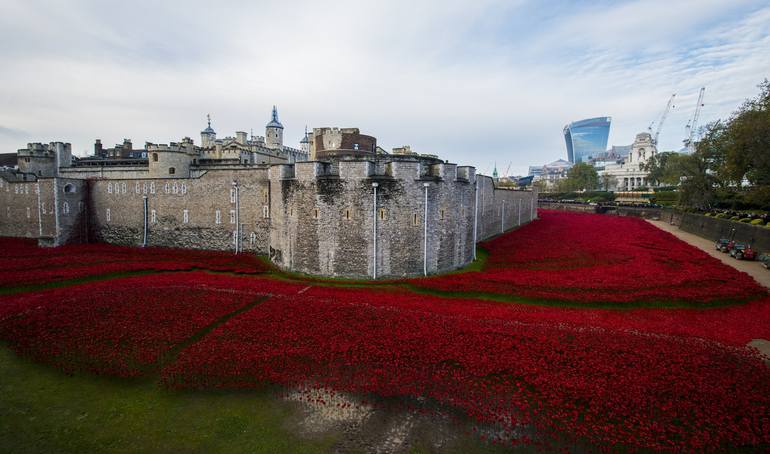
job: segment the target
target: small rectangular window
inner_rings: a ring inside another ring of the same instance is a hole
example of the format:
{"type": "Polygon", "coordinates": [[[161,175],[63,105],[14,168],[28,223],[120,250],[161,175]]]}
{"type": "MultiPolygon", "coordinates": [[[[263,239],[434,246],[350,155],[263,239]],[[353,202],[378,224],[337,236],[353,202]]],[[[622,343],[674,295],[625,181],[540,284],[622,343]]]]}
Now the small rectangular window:
{"type": "Polygon", "coordinates": [[[27,207],[26,210],[26,215],[27,219],[30,219],[31,215],[31,211],[29,207],[27,207]]]}
{"type": "Polygon", "coordinates": [[[317,208],[315,208],[313,214],[314,219],[318,219],[319,217],[319,209],[317,208]]]}
{"type": "Polygon", "coordinates": [[[184,211],[183,209],[183,223],[188,223],[189,221],[189,212],[186,208],[184,211]]]}
{"type": "Polygon", "coordinates": [[[231,224],[235,224],[236,222],[235,210],[230,210],[230,222],[231,224]]]}
{"type": "Polygon", "coordinates": [[[416,214],[413,214],[413,225],[418,225],[418,214],[414,213],[416,214]]]}
{"type": "Polygon", "coordinates": [[[111,221],[111,212],[110,208],[107,208],[106,211],[106,221],[109,222],[111,221]]]}
{"type": "Polygon", "coordinates": [[[440,211],[440,220],[444,220],[445,218],[445,211],[446,210],[442,209],[440,211]]]}
{"type": "Polygon", "coordinates": [[[157,221],[157,219],[156,210],[152,209],[154,210],[151,210],[151,223],[156,223],[157,221]]]}
{"type": "Polygon", "coordinates": [[[384,208],[380,208],[379,211],[379,219],[381,220],[385,220],[386,218],[386,211],[384,208]]]}
{"type": "Polygon", "coordinates": [[[350,220],[351,218],[351,213],[350,209],[346,209],[345,212],[345,218],[346,220],[350,220]]]}
{"type": "Polygon", "coordinates": [[[235,188],[231,188],[230,191],[230,201],[231,203],[235,203],[236,201],[236,190],[235,188]]]}
{"type": "Polygon", "coordinates": [[[215,213],[215,224],[221,224],[221,212],[220,210],[216,210],[215,213]]]}
{"type": "Polygon", "coordinates": [[[269,218],[269,207],[267,206],[263,206],[263,218],[269,218]]]}

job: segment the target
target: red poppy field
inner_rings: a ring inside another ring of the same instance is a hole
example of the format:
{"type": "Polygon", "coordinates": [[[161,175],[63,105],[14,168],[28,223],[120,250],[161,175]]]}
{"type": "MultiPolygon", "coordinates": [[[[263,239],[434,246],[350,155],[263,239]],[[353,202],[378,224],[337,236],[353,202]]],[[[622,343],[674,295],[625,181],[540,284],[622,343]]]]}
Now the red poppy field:
{"type": "MultiPolygon", "coordinates": [[[[642,220],[544,211],[540,220],[483,244],[490,256],[483,271],[352,288],[325,282],[290,280],[269,271],[255,276],[208,272],[203,258],[201,270],[165,272],[70,283],[56,288],[18,291],[0,296],[0,338],[20,354],[70,372],[80,371],[117,376],[157,378],[164,387],[190,389],[238,389],[277,385],[328,388],[364,396],[370,400],[393,398],[426,400],[498,429],[494,443],[531,443],[546,449],[556,446],[582,446],[592,450],[717,451],[770,449],[770,370],[756,350],[745,345],[754,339],[770,339],[770,297],[755,281],[642,220]]],[[[14,245],[3,266],[12,271],[66,257],[77,264],[79,252],[98,261],[90,246],[68,246],[67,254],[53,255],[24,242],[6,239],[3,245],[14,245]]],[[[252,259],[221,255],[218,269],[255,273],[267,270],[252,259]]],[[[195,259],[186,257],[183,266],[135,270],[188,270],[195,259]]],[[[160,253],[148,263],[165,262],[160,253]]]]}
{"type": "Polygon", "coordinates": [[[177,271],[199,269],[240,273],[258,273],[266,270],[266,266],[256,257],[248,255],[237,256],[225,252],[158,248],[147,248],[143,249],[103,244],[69,245],[56,248],[37,248],[34,240],[11,238],[0,238],[0,247],[6,260],[0,262],[0,288],[38,285],[102,275],[146,271],[177,271]]]}

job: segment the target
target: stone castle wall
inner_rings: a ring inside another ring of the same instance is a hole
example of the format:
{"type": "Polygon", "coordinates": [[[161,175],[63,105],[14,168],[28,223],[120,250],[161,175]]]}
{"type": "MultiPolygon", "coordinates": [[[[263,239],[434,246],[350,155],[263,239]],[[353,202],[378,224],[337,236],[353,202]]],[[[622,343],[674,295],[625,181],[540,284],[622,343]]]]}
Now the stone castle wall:
{"type": "Polygon", "coordinates": [[[334,163],[309,162],[258,168],[209,169],[192,178],[145,178],[116,178],[104,179],[40,178],[36,181],[12,181],[0,176],[0,236],[38,238],[42,244],[56,245],[68,242],[96,241],[135,246],[146,245],[200,249],[235,250],[237,222],[240,226],[240,250],[267,255],[281,268],[305,273],[345,277],[374,277],[392,277],[411,276],[444,272],[465,266],[472,260],[474,251],[474,219],[478,215],[476,241],[487,239],[535,218],[536,192],[495,189],[491,177],[475,176],[475,168],[410,161],[377,163],[366,161],[342,161],[334,163]],[[425,199],[427,186],[427,238],[425,232],[425,199]],[[376,209],[373,182],[377,184],[376,209]]]}
{"type": "Polygon", "coordinates": [[[272,222],[270,233],[270,259],[282,268],[305,273],[347,277],[375,277],[392,277],[410,276],[445,272],[465,266],[474,258],[474,220],[476,204],[476,182],[479,189],[478,240],[486,239],[530,221],[535,216],[536,192],[495,189],[491,177],[476,177],[474,168],[446,164],[425,165],[416,161],[379,164],[368,161],[341,161],[333,166],[320,162],[307,162],[271,167],[270,172],[272,222]],[[427,237],[426,232],[426,187],[427,191],[427,237]],[[375,185],[377,196],[375,208],[375,185]]]}
{"type": "Polygon", "coordinates": [[[65,178],[40,178],[35,181],[16,182],[7,180],[0,175],[0,236],[34,238],[39,239],[46,244],[55,245],[73,241],[82,241],[85,230],[85,181],[65,178]]]}
{"type": "Polygon", "coordinates": [[[236,219],[241,226],[240,239],[243,250],[267,255],[269,223],[269,185],[267,179],[267,169],[237,170],[209,171],[198,178],[160,179],[96,180],[92,182],[92,200],[94,232],[98,240],[115,244],[142,245],[144,241],[145,197],[147,198],[147,245],[198,249],[235,250],[236,219]]]}
{"type": "Polygon", "coordinates": [[[485,176],[479,176],[478,213],[478,230],[477,237],[478,241],[486,240],[514,228],[528,223],[537,218],[537,190],[527,191],[502,188],[495,188],[492,178],[485,176]]]}

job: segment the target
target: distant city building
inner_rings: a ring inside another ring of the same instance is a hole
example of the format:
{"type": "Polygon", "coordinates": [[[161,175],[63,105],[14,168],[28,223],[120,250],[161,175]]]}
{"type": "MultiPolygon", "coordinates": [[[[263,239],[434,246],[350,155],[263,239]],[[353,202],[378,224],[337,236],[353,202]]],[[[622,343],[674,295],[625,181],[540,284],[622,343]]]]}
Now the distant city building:
{"type": "Polygon", "coordinates": [[[555,188],[559,180],[567,178],[567,173],[573,164],[562,159],[561,159],[542,166],[530,166],[529,169],[528,175],[532,177],[532,182],[544,181],[548,190],[555,188]]]}
{"type": "Polygon", "coordinates": [[[645,187],[649,187],[652,183],[649,179],[649,172],[643,169],[645,163],[651,158],[657,154],[657,150],[651,135],[647,132],[637,134],[629,153],[626,157],[615,162],[606,164],[599,172],[600,178],[607,181],[607,190],[618,191],[629,191],[645,187]]]}
{"type": "Polygon", "coordinates": [[[588,162],[593,165],[597,171],[601,171],[608,165],[621,163],[630,153],[633,145],[629,145],[625,146],[612,146],[611,149],[597,155],[588,162]]]}
{"type": "Polygon", "coordinates": [[[563,130],[567,149],[568,162],[575,163],[586,162],[598,155],[606,151],[611,121],[611,117],[597,117],[573,122],[565,126],[563,130]]]}

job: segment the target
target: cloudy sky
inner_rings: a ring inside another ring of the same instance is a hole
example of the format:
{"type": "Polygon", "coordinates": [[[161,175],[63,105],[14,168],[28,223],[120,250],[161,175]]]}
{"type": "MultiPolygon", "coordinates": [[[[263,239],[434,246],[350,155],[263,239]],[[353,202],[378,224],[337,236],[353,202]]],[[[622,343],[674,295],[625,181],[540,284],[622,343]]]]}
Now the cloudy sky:
{"type": "Polygon", "coordinates": [[[670,94],[677,93],[676,105],[661,133],[661,149],[679,149],[701,85],[707,87],[701,123],[727,117],[744,99],[758,94],[757,84],[770,75],[770,4],[765,0],[530,1],[526,0],[423,1],[417,0],[307,2],[159,1],[0,0],[0,152],[11,152],[31,141],[70,141],[77,155],[92,149],[94,137],[110,145],[131,137],[135,143],[175,141],[186,135],[198,140],[208,112],[220,137],[241,129],[262,135],[273,104],[278,106],[287,144],[297,146],[305,126],[354,126],[376,137],[385,149],[410,143],[418,152],[433,153],[457,163],[474,165],[487,174],[495,161],[501,172],[512,162],[510,174],[525,174],[527,166],[566,157],[561,127],[570,121],[605,115],[613,117],[610,144],[626,145],[660,115],[670,94]]]}

